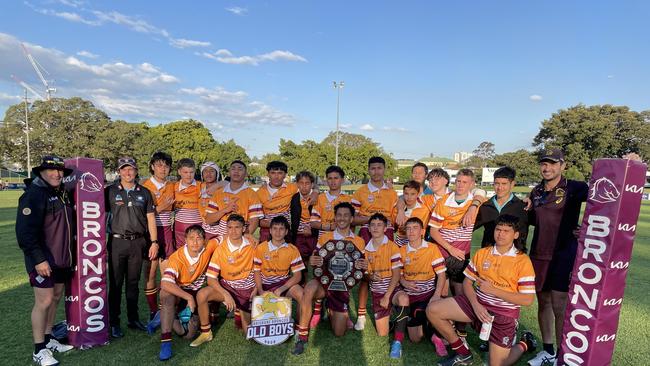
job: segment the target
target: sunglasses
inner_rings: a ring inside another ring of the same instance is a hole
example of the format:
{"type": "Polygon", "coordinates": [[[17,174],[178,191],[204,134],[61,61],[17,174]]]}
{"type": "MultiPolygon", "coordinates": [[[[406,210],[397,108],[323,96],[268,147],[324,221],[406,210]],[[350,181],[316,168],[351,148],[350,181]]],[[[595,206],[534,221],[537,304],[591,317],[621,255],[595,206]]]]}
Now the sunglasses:
{"type": "Polygon", "coordinates": [[[134,165],[136,164],[135,160],[131,158],[119,158],[118,161],[118,166],[125,165],[125,164],[134,165]]]}

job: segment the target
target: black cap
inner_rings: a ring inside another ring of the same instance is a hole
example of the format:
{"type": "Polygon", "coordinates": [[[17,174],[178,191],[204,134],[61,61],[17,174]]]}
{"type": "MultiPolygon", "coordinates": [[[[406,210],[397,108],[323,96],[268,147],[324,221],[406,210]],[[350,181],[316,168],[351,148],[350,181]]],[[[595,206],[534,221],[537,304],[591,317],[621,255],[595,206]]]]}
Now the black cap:
{"type": "Polygon", "coordinates": [[[560,162],[564,162],[565,160],[564,154],[562,150],[558,148],[554,148],[552,149],[548,149],[542,152],[542,153],[539,160],[540,163],[544,161],[550,161],[555,163],[560,162]]]}
{"type": "Polygon", "coordinates": [[[62,157],[54,155],[46,155],[42,157],[41,165],[36,167],[32,167],[32,172],[36,175],[40,174],[41,171],[48,169],[54,169],[63,171],[64,176],[69,176],[74,170],[65,167],[65,163],[62,157]]]}
{"type": "Polygon", "coordinates": [[[136,159],[129,157],[122,157],[118,159],[118,170],[119,170],[126,166],[131,166],[136,169],[137,169],[136,159]]]}

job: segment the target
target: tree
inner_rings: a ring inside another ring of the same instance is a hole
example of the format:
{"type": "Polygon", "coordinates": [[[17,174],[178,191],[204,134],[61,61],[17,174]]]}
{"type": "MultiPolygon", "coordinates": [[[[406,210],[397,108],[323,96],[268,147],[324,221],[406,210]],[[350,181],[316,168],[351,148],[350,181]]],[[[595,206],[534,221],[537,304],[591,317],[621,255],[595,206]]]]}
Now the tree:
{"type": "Polygon", "coordinates": [[[400,183],[405,183],[410,180],[411,180],[411,172],[412,168],[410,167],[403,167],[398,169],[397,168],[396,174],[398,178],[400,183]]]}
{"type": "Polygon", "coordinates": [[[468,163],[476,164],[474,166],[482,167],[486,167],[489,160],[493,158],[495,154],[494,145],[493,143],[486,141],[482,141],[473,152],[473,156],[468,159],[468,163]]]}
{"type": "Polygon", "coordinates": [[[516,182],[522,184],[528,184],[533,183],[541,179],[539,172],[537,157],[535,153],[522,149],[515,151],[497,155],[493,158],[490,164],[493,166],[508,166],[516,170],[516,182]]]}
{"type": "Polygon", "coordinates": [[[145,122],[137,123],[129,123],[122,120],[118,120],[108,124],[107,128],[99,132],[96,138],[96,143],[91,152],[91,156],[102,159],[107,170],[114,171],[117,169],[117,161],[119,157],[130,156],[136,159],[141,174],[147,175],[149,170],[148,163],[152,152],[149,151],[148,144],[142,143],[147,138],[149,127],[145,122]]]}

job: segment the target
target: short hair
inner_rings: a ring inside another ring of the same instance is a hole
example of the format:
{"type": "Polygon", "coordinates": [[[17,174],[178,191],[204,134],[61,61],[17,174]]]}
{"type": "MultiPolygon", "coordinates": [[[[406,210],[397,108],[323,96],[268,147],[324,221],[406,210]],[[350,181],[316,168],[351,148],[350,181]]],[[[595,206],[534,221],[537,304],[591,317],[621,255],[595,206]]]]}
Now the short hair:
{"type": "Polygon", "coordinates": [[[155,163],[160,161],[164,163],[171,168],[172,166],[172,159],[171,155],[161,151],[159,151],[152,154],[149,164],[149,170],[152,175],[154,174],[152,167],[155,163]]]}
{"type": "Polygon", "coordinates": [[[336,204],[334,208],[334,212],[335,214],[340,210],[338,209],[347,208],[350,212],[353,217],[355,214],[355,209],[353,205],[351,203],[347,202],[341,202],[337,204],[336,204]]]}
{"type": "Polygon", "coordinates": [[[243,166],[246,171],[247,169],[247,165],[241,160],[235,159],[237,160],[233,160],[230,164],[229,167],[232,167],[232,165],[237,164],[239,164],[243,166]]]}
{"type": "Polygon", "coordinates": [[[413,172],[414,171],[416,167],[422,167],[424,169],[425,173],[426,174],[427,174],[429,170],[427,165],[421,162],[416,162],[412,167],[411,172],[413,172]]]}
{"type": "Polygon", "coordinates": [[[368,161],[368,166],[375,163],[379,163],[385,166],[386,166],[386,162],[385,162],[384,158],[383,158],[379,156],[372,156],[368,161]]]}
{"type": "Polygon", "coordinates": [[[232,214],[228,217],[227,222],[227,223],[234,222],[238,222],[242,224],[243,227],[245,225],[245,221],[244,217],[238,214],[232,214]]]}
{"type": "Polygon", "coordinates": [[[384,214],[378,212],[370,216],[368,223],[369,223],[375,220],[378,220],[384,223],[385,226],[389,225],[388,224],[388,220],[384,214]]]}
{"type": "Polygon", "coordinates": [[[308,171],[300,171],[296,176],[296,182],[297,182],[302,178],[307,178],[311,181],[312,185],[315,181],[315,175],[308,171]]]}
{"type": "Polygon", "coordinates": [[[335,165],[331,165],[333,166],[330,166],[326,169],[325,174],[326,176],[333,172],[340,173],[338,174],[342,177],[340,178],[344,178],[345,176],[344,170],[340,167],[335,165]]]}
{"type": "Polygon", "coordinates": [[[499,178],[503,178],[507,179],[511,182],[515,180],[516,174],[516,170],[508,166],[507,166],[499,168],[495,171],[493,175],[494,179],[499,178]]]}
{"type": "Polygon", "coordinates": [[[290,225],[286,217],[281,215],[275,217],[271,220],[270,225],[269,227],[273,227],[275,225],[283,225],[287,231],[288,230],[290,229],[290,225]]]}
{"type": "Polygon", "coordinates": [[[177,169],[181,169],[186,167],[189,168],[196,169],[196,165],[193,159],[189,158],[181,158],[177,163],[177,169]]]}
{"type": "MultiPolygon", "coordinates": [[[[515,232],[519,232],[520,222],[519,218],[513,215],[508,214],[504,214],[497,217],[495,221],[495,227],[500,225],[512,227],[515,232]]],[[[521,236],[514,240],[514,245],[516,249],[523,253],[527,253],[526,243],[521,236]]]]}
{"type": "Polygon", "coordinates": [[[266,171],[269,172],[273,170],[280,170],[286,173],[288,172],[288,168],[287,164],[281,161],[279,161],[275,160],[275,161],[268,162],[266,166],[266,171]]]}
{"type": "Polygon", "coordinates": [[[475,180],[475,175],[473,171],[471,169],[467,168],[462,168],[464,169],[460,169],[457,173],[457,177],[460,176],[465,176],[469,177],[473,180],[475,180]]]}
{"type": "Polygon", "coordinates": [[[427,180],[431,179],[433,177],[440,177],[444,178],[448,181],[447,182],[446,186],[449,186],[450,182],[450,177],[448,173],[444,169],[440,168],[433,168],[427,175],[427,180]]]}
{"type": "Polygon", "coordinates": [[[414,189],[419,192],[419,191],[421,188],[421,184],[414,180],[410,180],[406,182],[403,187],[404,191],[407,188],[414,189]]]}
{"type": "Polygon", "coordinates": [[[419,228],[424,228],[424,225],[421,219],[417,217],[411,217],[405,222],[405,226],[409,224],[410,223],[416,223],[421,227],[419,228]]]}
{"type": "Polygon", "coordinates": [[[198,234],[201,238],[205,239],[206,237],[205,231],[202,227],[201,225],[195,224],[196,225],[192,225],[187,228],[186,228],[184,233],[185,237],[189,236],[189,234],[194,232],[198,234]]]}

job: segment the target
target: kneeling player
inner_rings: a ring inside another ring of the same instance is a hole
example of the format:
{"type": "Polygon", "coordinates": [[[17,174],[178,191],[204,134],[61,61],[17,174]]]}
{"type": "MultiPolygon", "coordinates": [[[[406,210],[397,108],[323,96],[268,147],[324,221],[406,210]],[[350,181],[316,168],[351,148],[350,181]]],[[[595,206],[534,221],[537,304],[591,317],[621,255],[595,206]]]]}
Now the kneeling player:
{"type": "Polygon", "coordinates": [[[189,346],[196,347],[213,339],[211,327],[208,302],[213,301],[224,303],[229,312],[236,308],[241,312],[242,328],[245,334],[250,320],[251,300],[254,295],[255,284],[253,270],[253,261],[255,253],[255,249],[249,241],[243,236],[245,221],[243,217],[237,214],[231,214],[227,220],[227,235],[214,252],[207,271],[208,285],[199,291],[197,298],[201,328],[201,334],[189,346]]]}
{"type": "Polygon", "coordinates": [[[401,259],[400,248],[384,234],[389,221],[382,213],[375,213],[369,219],[369,230],[372,238],[365,247],[365,251],[368,264],[368,272],[370,279],[370,290],[372,294],[372,304],[377,332],[379,336],[387,336],[389,332],[389,319],[393,305],[397,306],[397,318],[395,324],[395,338],[391,348],[390,358],[401,358],[401,343],[404,338],[408,316],[408,299],[405,295],[400,298],[396,296],[396,289],[400,281],[402,264],[401,259]]]}
{"type": "Polygon", "coordinates": [[[521,341],[513,345],[521,305],[528,306],[533,303],[535,292],[535,277],[532,264],[525,252],[524,244],[515,241],[518,237],[518,219],[511,215],[503,215],[497,218],[494,234],[495,244],[481,249],[475,254],[465,271],[464,293],[456,296],[432,303],[427,308],[427,318],[447,340],[456,354],[438,363],[438,365],[468,365],[472,363],[472,355],[467,345],[455,332],[450,321],[470,322],[478,331],[484,323],[491,323],[491,331],[489,335],[489,365],[513,365],[525,351],[533,352],[537,344],[530,332],[523,332],[521,341]]]}
{"type": "MultiPolygon", "coordinates": [[[[327,291],[318,279],[311,279],[304,288],[299,319],[299,323],[297,327],[299,336],[292,354],[297,355],[302,354],[308,340],[310,319],[312,314],[312,303],[316,300],[326,298],[330,312],[331,325],[335,336],[339,337],[344,335],[347,329],[348,314],[349,292],[345,291],[327,291]]],[[[357,236],[351,231],[350,226],[354,217],[355,210],[351,203],[343,202],[336,205],[334,209],[335,214],[336,230],[323,233],[319,239],[316,249],[310,259],[310,266],[319,266],[323,264],[323,258],[315,254],[325,243],[331,240],[347,240],[352,241],[358,250],[363,252],[365,244],[361,238],[357,236]]],[[[359,269],[367,269],[367,263],[365,259],[358,259],[355,263],[359,269]]]]}
{"type": "Polygon", "coordinates": [[[443,257],[435,244],[423,240],[424,230],[422,221],[418,218],[412,217],[405,222],[405,228],[408,244],[400,248],[403,265],[401,284],[404,289],[396,294],[398,301],[405,297],[410,308],[410,315],[407,327],[410,341],[417,343],[421,341],[424,335],[424,327],[426,323],[425,309],[430,302],[440,299],[442,290],[446,279],[446,268],[443,257]]]}
{"type": "Polygon", "coordinates": [[[193,314],[197,307],[195,297],[198,291],[206,283],[206,271],[213,253],[217,245],[216,241],[212,240],[205,244],[205,232],[200,225],[192,225],[185,230],[185,245],[172,254],[169,258],[161,280],[161,289],[160,296],[162,305],[161,310],[161,348],[159,356],[160,360],[167,360],[172,357],[171,342],[171,332],[173,327],[175,332],[188,338],[192,338],[197,331],[196,320],[190,321],[188,329],[184,329],[179,320],[174,318],[178,307],[188,307],[193,314]]]}
{"type": "Polygon", "coordinates": [[[272,292],[277,296],[289,296],[300,303],[302,301],[303,289],[299,284],[302,277],[302,272],[305,268],[299,250],[293,245],[286,242],[285,237],[289,230],[289,221],[283,216],[277,216],[272,219],[270,225],[270,230],[271,240],[263,242],[257,246],[254,261],[254,277],[256,285],[256,292],[261,295],[267,292],[272,292]]]}

